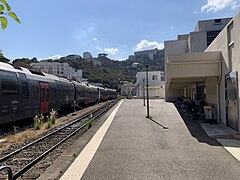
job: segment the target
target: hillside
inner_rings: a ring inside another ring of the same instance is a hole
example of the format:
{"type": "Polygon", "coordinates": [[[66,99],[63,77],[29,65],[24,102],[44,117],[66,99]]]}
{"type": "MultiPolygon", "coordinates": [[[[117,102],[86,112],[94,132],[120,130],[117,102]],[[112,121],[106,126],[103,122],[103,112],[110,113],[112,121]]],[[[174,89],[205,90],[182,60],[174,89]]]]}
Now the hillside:
{"type": "MultiPolygon", "coordinates": [[[[74,68],[83,70],[83,78],[89,79],[89,82],[109,84],[110,80],[115,78],[121,81],[128,81],[135,82],[135,76],[138,71],[145,71],[145,65],[149,64],[149,70],[159,70],[164,71],[164,55],[163,50],[159,50],[156,56],[153,61],[146,56],[138,57],[133,58],[122,61],[112,60],[106,57],[102,57],[94,58],[91,60],[86,60],[77,54],[77,58],[73,58],[73,54],[56,60],[49,59],[43,61],[60,62],[67,62],[70,66],[74,68]],[[132,67],[132,65],[135,61],[140,64],[135,68],[132,67]],[[101,62],[101,66],[96,63],[94,62],[101,62]]],[[[13,63],[20,61],[29,64],[33,62],[38,62],[36,58],[31,59],[23,58],[21,59],[14,59],[13,63]]]]}

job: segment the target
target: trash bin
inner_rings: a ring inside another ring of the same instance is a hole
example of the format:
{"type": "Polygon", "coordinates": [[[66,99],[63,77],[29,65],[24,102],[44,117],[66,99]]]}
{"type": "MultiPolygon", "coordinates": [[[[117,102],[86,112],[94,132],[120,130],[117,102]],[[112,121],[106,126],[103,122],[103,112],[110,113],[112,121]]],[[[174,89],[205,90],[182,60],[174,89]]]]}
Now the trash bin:
{"type": "Polygon", "coordinates": [[[212,121],[214,119],[213,108],[212,106],[204,106],[204,117],[205,121],[212,121]]]}

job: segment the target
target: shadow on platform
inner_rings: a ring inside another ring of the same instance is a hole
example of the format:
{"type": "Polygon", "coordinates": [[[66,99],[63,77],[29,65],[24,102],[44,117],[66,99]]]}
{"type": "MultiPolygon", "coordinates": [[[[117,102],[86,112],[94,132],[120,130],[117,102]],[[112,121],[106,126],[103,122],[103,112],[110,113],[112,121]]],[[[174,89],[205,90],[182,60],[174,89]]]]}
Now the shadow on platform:
{"type": "Polygon", "coordinates": [[[208,144],[212,146],[222,146],[217,140],[207,135],[203,128],[201,126],[199,120],[195,120],[190,118],[189,116],[184,114],[186,112],[184,112],[175,105],[175,106],[178,111],[178,112],[182,118],[192,136],[196,138],[199,142],[208,144]]]}
{"type": "Polygon", "coordinates": [[[151,118],[153,117],[147,118],[149,120],[152,122],[153,122],[158,125],[162,127],[164,129],[168,129],[168,127],[161,124],[153,119],[151,118]]]}

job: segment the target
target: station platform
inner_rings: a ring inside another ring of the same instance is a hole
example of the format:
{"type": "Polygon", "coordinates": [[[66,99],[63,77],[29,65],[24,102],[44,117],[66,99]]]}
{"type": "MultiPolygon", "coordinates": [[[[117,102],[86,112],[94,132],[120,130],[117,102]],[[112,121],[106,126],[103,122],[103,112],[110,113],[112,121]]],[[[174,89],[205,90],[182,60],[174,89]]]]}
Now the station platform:
{"type": "Polygon", "coordinates": [[[120,179],[124,180],[141,179],[145,180],[148,179],[239,179],[240,175],[240,162],[228,153],[228,152],[217,140],[207,135],[199,122],[191,120],[184,120],[180,115],[174,105],[161,99],[156,99],[150,100],[150,113],[151,119],[146,118],[146,108],[143,104],[143,100],[139,99],[123,99],[114,109],[103,124],[73,162],[60,177],[61,180],[87,180],[102,179],[106,180],[111,179],[120,179]]]}

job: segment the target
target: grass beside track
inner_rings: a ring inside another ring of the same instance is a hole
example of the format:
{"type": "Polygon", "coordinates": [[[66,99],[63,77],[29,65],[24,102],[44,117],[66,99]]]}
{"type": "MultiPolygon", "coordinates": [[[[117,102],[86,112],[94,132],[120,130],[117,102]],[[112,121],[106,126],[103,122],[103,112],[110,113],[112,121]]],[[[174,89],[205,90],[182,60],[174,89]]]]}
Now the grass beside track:
{"type": "Polygon", "coordinates": [[[2,150],[3,151],[9,148],[10,146],[18,144],[23,144],[26,140],[35,138],[58,126],[63,124],[68,121],[75,119],[92,110],[98,108],[96,107],[102,106],[108,102],[104,102],[99,104],[98,104],[73,113],[71,113],[63,117],[59,118],[57,118],[56,123],[51,126],[51,128],[47,129],[46,126],[47,126],[47,122],[43,124],[42,128],[39,130],[34,130],[33,128],[25,130],[26,131],[21,132],[11,135],[9,135],[0,140],[0,155],[2,150]]]}

